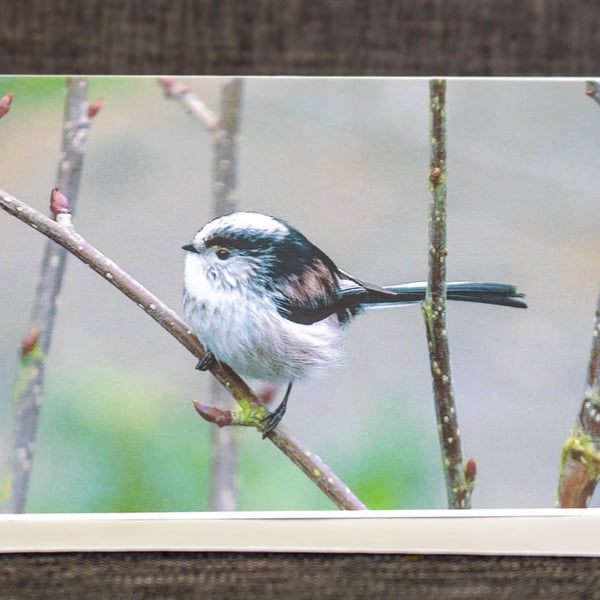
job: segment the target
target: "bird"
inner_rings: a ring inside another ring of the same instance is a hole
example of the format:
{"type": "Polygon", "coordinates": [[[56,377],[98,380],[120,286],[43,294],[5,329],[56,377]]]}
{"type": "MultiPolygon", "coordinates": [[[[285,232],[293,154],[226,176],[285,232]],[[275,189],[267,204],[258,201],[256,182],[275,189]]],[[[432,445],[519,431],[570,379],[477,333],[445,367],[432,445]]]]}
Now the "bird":
{"type": "MultiPolygon", "coordinates": [[[[368,308],[419,303],[425,299],[427,290],[426,282],[413,282],[380,287],[358,279],[336,265],[333,260],[299,231],[282,219],[258,212],[239,211],[215,218],[202,227],[188,244],[181,246],[186,252],[184,267],[183,308],[186,322],[205,347],[205,354],[195,367],[203,372],[215,361],[226,364],[243,377],[275,384],[288,384],[283,399],[277,408],[264,417],[263,438],[267,437],[283,419],[294,382],[325,370],[343,358],[342,343],[346,326],[358,315],[368,308]]],[[[447,299],[522,308],[527,308],[523,295],[514,285],[466,281],[447,282],[447,299]]]]}

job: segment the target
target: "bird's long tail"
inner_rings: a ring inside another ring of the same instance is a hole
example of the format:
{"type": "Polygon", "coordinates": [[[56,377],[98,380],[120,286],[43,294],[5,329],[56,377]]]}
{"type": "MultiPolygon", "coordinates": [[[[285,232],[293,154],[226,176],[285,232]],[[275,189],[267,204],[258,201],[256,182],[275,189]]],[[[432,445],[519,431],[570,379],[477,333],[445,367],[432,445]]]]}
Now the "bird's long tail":
{"type": "MultiPolygon", "coordinates": [[[[489,304],[520,308],[527,308],[524,298],[524,294],[519,292],[515,286],[507,284],[496,283],[466,282],[447,282],[447,299],[461,301],[489,304]]],[[[370,294],[360,303],[365,307],[387,304],[407,304],[420,302],[425,299],[427,286],[425,282],[409,283],[389,286],[385,286],[382,291],[374,290],[369,290],[370,294]]]]}

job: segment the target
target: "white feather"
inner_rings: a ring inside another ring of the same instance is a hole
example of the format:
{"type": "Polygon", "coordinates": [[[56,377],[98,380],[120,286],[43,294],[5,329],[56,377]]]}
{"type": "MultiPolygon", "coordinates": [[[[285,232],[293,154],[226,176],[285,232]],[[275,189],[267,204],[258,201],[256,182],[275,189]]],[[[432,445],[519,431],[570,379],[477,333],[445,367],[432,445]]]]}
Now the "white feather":
{"type": "Polygon", "coordinates": [[[278,238],[284,237],[288,232],[287,226],[282,222],[268,215],[252,212],[237,212],[232,214],[217,218],[206,224],[196,235],[194,239],[194,244],[200,244],[205,240],[209,238],[225,226],[229,228],[245,231],[260,231],[278,238]]]}

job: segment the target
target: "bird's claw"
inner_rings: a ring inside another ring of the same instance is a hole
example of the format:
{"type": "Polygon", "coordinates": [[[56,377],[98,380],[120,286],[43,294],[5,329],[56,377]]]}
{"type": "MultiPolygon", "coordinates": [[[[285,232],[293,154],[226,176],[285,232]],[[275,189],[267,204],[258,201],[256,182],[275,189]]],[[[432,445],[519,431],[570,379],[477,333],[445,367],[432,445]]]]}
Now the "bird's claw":
{"type": "Polygon", "coordinates": [[[266,423],[262,437],[264,439],[275,429],[282,419],[286,411],[287,404],[290,394],[292,388],[293,382],[290,381],[283,399],[279,406],[273,412],[268,414],[261,419],[261,423],[266,423]]]}
{"type": "Polygon", "coordinates": [[[261,419],[261,423],[265,424],[262,434],[262,438],[265,439],[278,425],[282,419],[285,413],[285,407],[284,405],[283,410],[281,404],[274,412],[269,413],[261,419]]]}
{"type": "Polygon", "coordinates": [[[216,359],[212,353],[208,348],[203,357],[200,359],[198,361],[195,368],[200,371],[205,371],[209,369],[216,359]]]}

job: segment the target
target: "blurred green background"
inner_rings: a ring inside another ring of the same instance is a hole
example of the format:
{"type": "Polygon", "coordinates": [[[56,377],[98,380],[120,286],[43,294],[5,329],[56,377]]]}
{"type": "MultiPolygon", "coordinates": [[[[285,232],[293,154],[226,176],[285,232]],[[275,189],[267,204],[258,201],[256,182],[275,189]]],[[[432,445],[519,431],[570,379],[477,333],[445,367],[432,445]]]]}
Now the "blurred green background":
{"type": "MultiPolygon", "coordinates": [[[[449,307],[449,331],[455,388],[465,456],[477,459],[478,477],[473,500],[474,507],[553,507],[560,451],[581,401],[600,274],[600,205],[597,188],[600,156],[600,107],[584,95],[583,80],[473,80],[450,80],[448,87],[449,278],[513,282],[528,293],[528,311],[455,303],[449,307]]],[[[207,400],[209,376],[194,371],[194,359],[132,303],[75,259],[69,260],[50,356],[27,511],[32,512],[207,511],[210,426],[194,414],[191,399],[207,400]]],[[[380,284],[425,279],[427,259],[428,84],[426,79],[249,78],[244,80],[238,173],[240,208],[270,213],[288,220],[355,276],[380,284]]],[[[212,215],[211,190],[211,136],[176,103],[165,99],[154,78],[89,78],[90,99],[105,99],[89,136],[75,223],[80,233],[180,313],[183,245],[212,215]]],[[[418,307],[374,311],[359,318],[348,331],[346,363],[325,376],[295,386],[285,424],[329,465],[370,508],[445,508],[446,502],[434,416],[424,327],[418,307]]],[[[53,77],[0,78],[0,94],[14,92],[13,110],[0,123],[3,146],[0,187],[45,213],[56,173],[64,99],[64,78],[53,77]]],[[[45,239],[8,215],[0,215],[0,282],[3,304],[0,326],[0,395],[4,457],[10,435],[11,401],[19,343],[27,325],[45,239]]],[[[333,509],[314,485],[254,430],[238,430],[240,444],[239,505],[240,510],[333,509]]],[[[210,107],[218,107],[220,78],[190,78],[185,81],[210,107]]]]}

